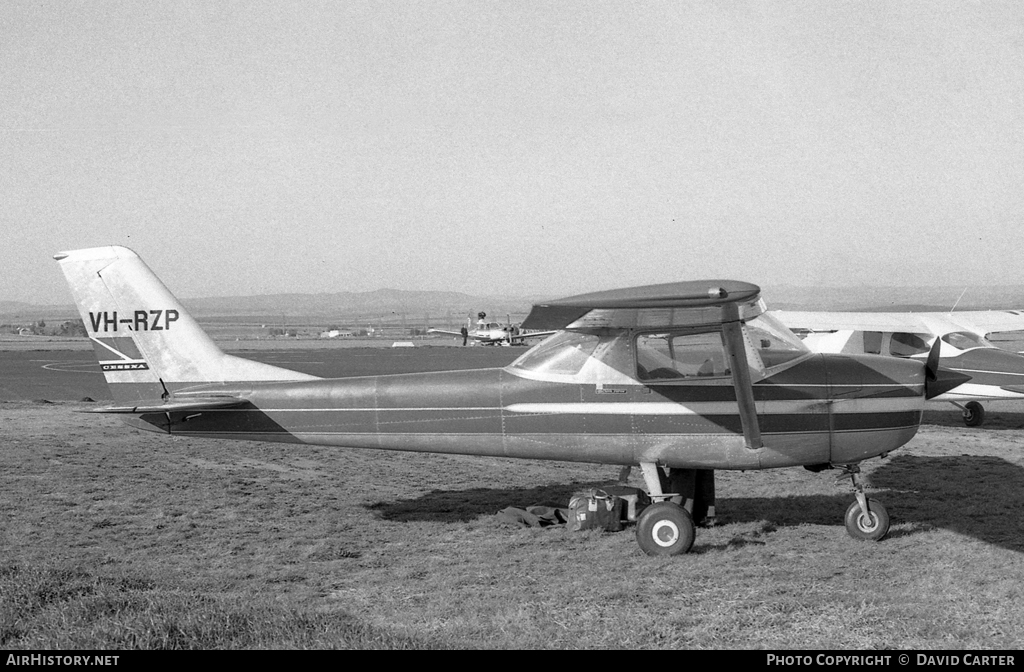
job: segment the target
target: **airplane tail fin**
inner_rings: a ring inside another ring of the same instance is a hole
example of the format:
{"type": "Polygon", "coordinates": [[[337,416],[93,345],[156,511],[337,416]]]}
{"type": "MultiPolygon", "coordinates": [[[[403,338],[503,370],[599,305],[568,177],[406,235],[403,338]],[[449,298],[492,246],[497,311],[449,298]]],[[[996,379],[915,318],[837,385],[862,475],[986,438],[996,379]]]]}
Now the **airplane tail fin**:
{"type": "Polygon", "coordinates": [[[313,376],[228,355],[219,348],[135,252],[124,247],[113,246],[62,252],[55,255],[67,280],[113,397],[118,401],[136,401],[160,399],[181,388],[214,383],[225,384],[254,381],[312,380],[313,376]]]}

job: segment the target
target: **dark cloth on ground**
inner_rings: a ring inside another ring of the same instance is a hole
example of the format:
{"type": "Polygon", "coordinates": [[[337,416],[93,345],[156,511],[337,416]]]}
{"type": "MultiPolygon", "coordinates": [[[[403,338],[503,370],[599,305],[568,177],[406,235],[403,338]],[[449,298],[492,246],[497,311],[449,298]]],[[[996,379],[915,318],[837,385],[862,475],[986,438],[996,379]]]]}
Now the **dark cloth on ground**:
{"type": "Polygon", "coordinates": [[[496,514],[500,521],[516,525],[534,527],[544,527],[564,524],[568,521],[567,509],[548,506],[532,506],[527,508],[507,507],[496,514]]]}

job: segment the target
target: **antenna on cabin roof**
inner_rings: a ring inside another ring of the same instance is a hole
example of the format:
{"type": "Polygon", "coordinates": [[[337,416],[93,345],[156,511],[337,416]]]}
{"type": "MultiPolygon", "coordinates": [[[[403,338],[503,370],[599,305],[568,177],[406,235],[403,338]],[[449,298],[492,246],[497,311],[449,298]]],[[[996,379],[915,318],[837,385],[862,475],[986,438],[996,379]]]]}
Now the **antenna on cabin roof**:
{"type": "Polygon", "coordinates": [[[949,314],[952,314],[958,304],[968,289],[968,287],[965,287],[965,288],[951,309],[950,308],[949,314]]]}

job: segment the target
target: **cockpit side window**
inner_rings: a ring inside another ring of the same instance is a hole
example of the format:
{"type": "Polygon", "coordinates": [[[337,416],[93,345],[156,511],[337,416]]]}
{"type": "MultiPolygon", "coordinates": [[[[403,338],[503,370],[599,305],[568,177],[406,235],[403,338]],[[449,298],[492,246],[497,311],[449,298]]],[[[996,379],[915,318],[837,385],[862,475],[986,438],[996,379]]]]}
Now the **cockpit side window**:
{"type": "Polygon", "coordinates": [[[892,333],[889,350],[891,355],[902,357],[907,357],[928,352],[929,348],[924,338],[917,334],[902,332],[892,333]]]}
{"type": "Polygon", "coordinates": [[[640,334],[636,341],[637,363],[637,378],[642,381],[651,381],[690,378],[727,376],[731,374],[720,331],[681,334],[659,333],[640,334]]]}

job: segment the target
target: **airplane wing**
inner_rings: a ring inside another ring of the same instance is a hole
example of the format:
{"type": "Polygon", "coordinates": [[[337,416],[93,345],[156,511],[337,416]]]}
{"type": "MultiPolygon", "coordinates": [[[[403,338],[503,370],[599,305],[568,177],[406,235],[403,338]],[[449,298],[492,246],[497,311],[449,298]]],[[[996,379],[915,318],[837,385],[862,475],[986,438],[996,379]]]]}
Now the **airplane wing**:
{"type": "Polygon", "coordinates": [[[93,413],[113,413],[132,414],[195,411],[201,411],[219,408],[225,408],[241,406],[250,402],[240,397],[224,395],[210,395],[208,396],[183,397],[178,399],[140,401],[134,405],[127,405],[109,406],[93,409],[86,411],[93,413]]]}
{"type": "Polygon", "coordinates": [[[825,311],[821,312],[773,310],[770,313],[791,329],[798,330],[823,331],[848,330],[857,331],[870,331],[931,333],[931,328],[922,317],[924,313],[847,312],[825,311]]]}
{"type": "Polygon", "coordinates": [[[991,333],[1024,330],[1024,311],[1009,310],[997,311],[964,311],[951,313],[929,312],[830,312],[794,311],[774,310],[770,312],[791,329],[798,330],[823,331],[838,330],[925,333],[935,334],[940,332],[969,331],[983,336],[991,333]]]}
{"type": "Polygon", "coordinates": [[[1014,310],[991,310],[989,311],[966,311],[949,314],[948,318],[979,334],[986,335],[990,333],[994,333],[1024,330],[1024,311],[1014,310]]]}
{"type": "Polygon", "coordinates": [[[749,283],[729,280],[712,280],[670,283],[584,294],[534,305],[521,327],[527,329],[572,329],[614,327],[662,327],[722,324],[722,306],[737,304],[744,317],[760,314],[764,310],[759,301],[760,287],[749,283]]]}
{"type": "MultiPolygon", "coordinates": [[[[550,336],[558,331],[553,330],[551,331],[533,331],[526,333],[513,334],[511,337],[512,340],[521,340],[529,338],[537,338],[550,336]]],[[[427,333],[434,333],[450,335],[457,337],[461,337],[464,335],[460,332],[435,328],[430,328],[427,333]]],[[[474,336],[472,332],[467,335],[476,340],[481,340],[479,336],[474,336]]]]}

